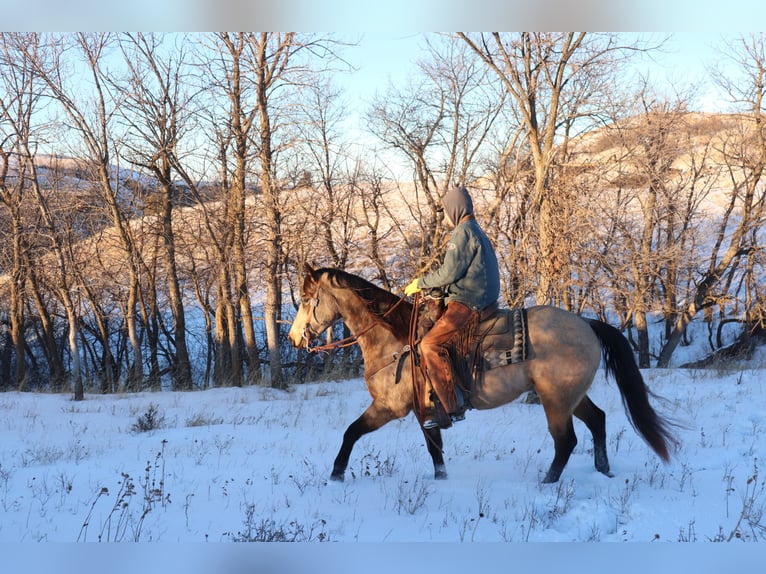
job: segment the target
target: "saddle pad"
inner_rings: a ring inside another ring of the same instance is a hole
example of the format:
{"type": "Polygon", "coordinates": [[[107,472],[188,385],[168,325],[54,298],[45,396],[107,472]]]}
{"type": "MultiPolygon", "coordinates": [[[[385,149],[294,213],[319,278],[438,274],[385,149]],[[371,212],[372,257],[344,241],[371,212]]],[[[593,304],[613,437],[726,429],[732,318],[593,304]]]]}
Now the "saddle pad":
{"type": "Polygon", "coordinates": [[[528,358],[528,341],[527,312],[525,308],[508,309],[499,310],[495,318],[486,321],[487,324],[492,322],[487,331],[483,330],[484,325],[480,326],[481,332],[485,333],[482,345],[482,352],[485,370],[521,362],[528,358]]]}

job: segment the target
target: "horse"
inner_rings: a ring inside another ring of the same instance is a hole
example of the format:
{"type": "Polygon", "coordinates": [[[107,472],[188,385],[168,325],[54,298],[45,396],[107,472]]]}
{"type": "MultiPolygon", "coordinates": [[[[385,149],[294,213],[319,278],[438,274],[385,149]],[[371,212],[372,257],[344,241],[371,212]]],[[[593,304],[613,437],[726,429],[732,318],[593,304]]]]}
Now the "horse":
{"type": "MultiPolygon", "coordinates": [[[[595,469],[612,477],[607,456],[605,414],[587,395],[603,356],[606,370],[616,381],[626,413],[633,427],[663,461],[669,462],[671,448],[678,445],[670,430],[671,423],[655,412],[648,399],[654,394],[646,387],[628,341],[618,329],[597,319],[589,319],[553,306],[534,306],[527,309],[529,355],[525,361],[489,369],[476,383],[469,397],[470,407],[477,410],[492,409],[511,402],[523,393],[534,389],[539,397],[554,444],[554,458],[542,482],[553,483],[558,481],[577,443],[572,416],[582,420],[593,436],[595,469]]],[[[401,356],[408,346],[413,303],[348,272],[332,268],[315,269],[305,264],[300,304],[288,335],[290,343],[296,348],[311,348],[312,342],[341,319],[352,334],[352,341],[359,344],[363,357],[365,382],[373,402],[346,430],[332,469],[331,480],[343,481],[352,450],[358,439],[395,419],[405,418],[415,407],[414,369],[402,368],[401,356]]],[[[422,429],[433,464],[435,479],[447,479],[447,473],[442,452],[443,442],[440,428],[422,429]]]]}

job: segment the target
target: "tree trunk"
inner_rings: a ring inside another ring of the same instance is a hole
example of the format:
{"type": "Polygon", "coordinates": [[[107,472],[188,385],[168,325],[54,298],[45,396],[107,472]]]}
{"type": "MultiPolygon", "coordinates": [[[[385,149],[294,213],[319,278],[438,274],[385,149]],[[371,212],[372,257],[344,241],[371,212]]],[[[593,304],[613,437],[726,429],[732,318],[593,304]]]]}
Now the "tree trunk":
{"type": "Polygon", "coordinates": [[[128,294],[124,316],[132,356],[128,358],[127,380],[126,385],[129,390],[136,391],[141,390],[143,382],[143,354],[137,326],[136,308],[138,304],[138,280],[131,269],[129,280],[129,285],[128,294]]]}
{"type": "Polygon", "coordinates": [[[217,291],[217,301],[215,315],[215,360],[213,378],[214,386],[218,387],[232,385],[231,377],[232,367],[231,363],[232,355],[229,342],[227,317],[228,313],[227,309],[230,303],[226,287],[227,275],[224,268],[219,273],[217,291]]]}
{"type": "Polygon", "coordinates": [[[20,270],[14,270],[10,288],[10,333],[15,353],[16,361],[14,376],[14,381],[17,389],[21,391],[26,383],[26,353],[25,326],[24,303],[23,297],[24,290],[20,275],[20,270]]]}
{"type": "Polygon", "coordinates": [[[59,391],[65,379],[65,368],[61,358],[56,338],[55,325],[52,319],[49,311],[46,307],[34,269],[30,269],[29,283],[30,289],[30,294],[34,302],[41,325],[43,335],[42,339],[48,364],[51,389],[55,392],[59,391]]]}
{"type": "Polygon", "coordinates": [[[269,370],[267,379],[271,387],[281,389],[286,387],[282,374],[281,350],[280,345],[278,320],[281,316],[281,277],[279,273],[281,256],[281,215],[275,201],[270,174],[271,159],[270,136],[270,130],[266,119],[266,128],[261,130],[262,141],[267,142],[262,149],[261,155],[262,161],[262,186],[266,208],[266,215],[268,230],[268,236],[266,242],[266,269],[265,278],[267,291],[264,311],[268,353],[269,357],[269,370]]]}
{"type": "Polygon", "coordinates": [[[174,322],[173,331],[175,347],[175,355],[172,376],[174,389],[181,390],[190,390],[192,386],[191,366],[188,351],[186,333],[186,317],[175,252],[175,237],[172,218],[173,210],[173,185],[167,180],[164,184],[164,205],[162,221],[163,252],[166,272],[169,300],[174,322]]]}

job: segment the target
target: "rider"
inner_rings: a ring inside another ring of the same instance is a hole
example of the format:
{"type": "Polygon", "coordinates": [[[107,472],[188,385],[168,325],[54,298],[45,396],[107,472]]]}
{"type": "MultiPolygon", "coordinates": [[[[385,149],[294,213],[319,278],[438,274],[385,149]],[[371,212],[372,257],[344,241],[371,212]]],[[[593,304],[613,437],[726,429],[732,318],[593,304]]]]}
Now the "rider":
{"type": "MultiPolygon", "coordinates": [[[[444,313],[422,339],[419,346],[429,379],[436,395],[452,421],[461,420],[460,405],[455,389],[447,346],[449,340],[467,324],[474,314],[496,303],[499,296],[500,282],[497,258],[492,244],[475,219],[472,199],[464,186],[454,186],[443,196],[442,203],[447,222],[454,227],[440,268],[420,278],[414,278],[405,288],[405,295],[412,295],[424,289],[441,287],[446,293],[447,306],[444,313]]],[[[432,414],[423,423],[424,429],[440,426],[432,414]]],[[[449,428],[452,423],[443,423],[441,428],[449,428]]]]}

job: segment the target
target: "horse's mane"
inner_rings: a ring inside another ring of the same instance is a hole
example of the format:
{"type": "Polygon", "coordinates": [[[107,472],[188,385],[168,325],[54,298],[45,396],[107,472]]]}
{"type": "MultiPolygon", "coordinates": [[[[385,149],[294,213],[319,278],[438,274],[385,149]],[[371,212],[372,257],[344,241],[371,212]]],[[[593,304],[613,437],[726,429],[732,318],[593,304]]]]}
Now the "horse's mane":
{"type": "Polygon", "coordinates": [[[365,302],[369,310],[389,325],[396,336],[406,336],[409,328],[409,324],[412,311],[412,304],[408,301],[403,301],[390,315],[383,317],[390,308],[400,301],[400,297],[360,277],[336,268],[323,268],[316,271],[318,276],[325,276],[332,287],[351,290],[365,302]]]}

